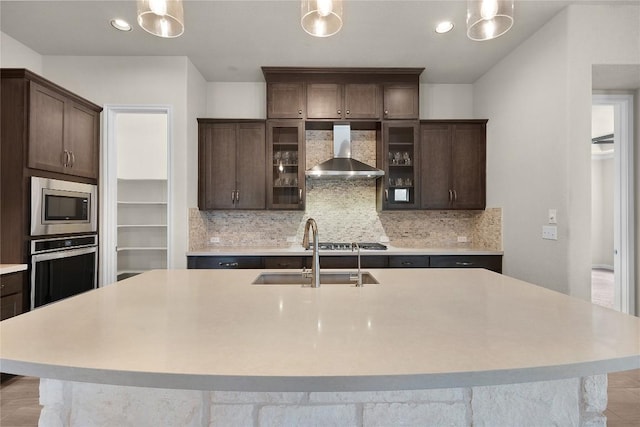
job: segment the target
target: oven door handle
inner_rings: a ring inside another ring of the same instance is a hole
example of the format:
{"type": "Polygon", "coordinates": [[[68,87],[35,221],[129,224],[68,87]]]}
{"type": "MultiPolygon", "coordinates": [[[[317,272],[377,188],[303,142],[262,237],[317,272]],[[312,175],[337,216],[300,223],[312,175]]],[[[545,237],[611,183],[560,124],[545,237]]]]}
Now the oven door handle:
{"type": "Polygon", "coordinates": [[[35,262],[37,262],[65,258],[87,254],[97,252],[97,246],[89,246],[91,247],[78,248],[76,249],[62,250],[44,253],[34,254],[32,256],[32,267],[35,262]]]}

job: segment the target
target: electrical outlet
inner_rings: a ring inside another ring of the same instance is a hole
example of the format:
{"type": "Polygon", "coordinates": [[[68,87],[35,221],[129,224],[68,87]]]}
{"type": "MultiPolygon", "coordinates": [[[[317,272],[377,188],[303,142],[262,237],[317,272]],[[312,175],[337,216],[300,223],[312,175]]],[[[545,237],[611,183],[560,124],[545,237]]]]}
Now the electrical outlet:
{"type": "Polygon", "coordinates": [[[557,240],[557,226],[543,226],[542,229],[542,238],[548,240],[557,240]]]}
{"type": "Polygon", "coordinates": [[[457,236],[457,242],[460,243],[467,243],[468,241],[467,236],[457,236]]]}
{"type": "Polygon", "coordinates": [[[549,209],[548,214],[548,223],[551,224],[557,224],[557,210],[555,209],[549,209]]]}
{"type": "Polygon", "coordinates": [[[220,238],[218,237],[211,237],[210,239],[210,243],[220,243],[220,238]]]}

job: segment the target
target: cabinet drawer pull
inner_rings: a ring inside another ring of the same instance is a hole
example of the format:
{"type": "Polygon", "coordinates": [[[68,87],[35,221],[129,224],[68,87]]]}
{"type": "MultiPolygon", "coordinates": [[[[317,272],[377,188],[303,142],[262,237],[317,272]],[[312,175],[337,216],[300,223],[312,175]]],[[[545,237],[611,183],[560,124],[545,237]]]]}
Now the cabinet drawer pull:
{"type": "Polygon", "coordinates": [[[302,112],[302,109],[299,109],[298,111],[298,115],[299,113],[301,116],[302,112]]]}
{"type": "Polygon", "coordinates": [[[455,264],[458,266],[465,266],[465,267],[474,265],[474,263],[472,262],[465,262],[457,261],[455,264]]]}
{"type": "Polygon", "coordinates": [[[283,268],[287,268],[291,265],[288,263],[277,263],[278,267],[283,268]]]}
{"type": "Polygon", "coordinates": [[[341,115],[342,113],[340,109],[338,109],[337,112],[338,115],[341,115]]]}
{"type": "Polygon", "coordinates": [[[219,266],[224,267],[237,267],[239,266],[238,262],[219,262],[219,266]]]}
{"type": "Polygon", "coordinates": [[[348,115],[350,114],[350,110],[348,108],[346,111],[347,116],[348,115]]]}
{"type": "Polygon", "coordinates": [[[299,188],[299,204],[303,203],[303,192],[301,188],[299,188]]]}
{"type": "Polygon", "coordinates": [[[401,265],[407,266],[412,265],[413,265],[413,262],[409,261],[404,261],[400,263],[402,264],[401,265]]]}

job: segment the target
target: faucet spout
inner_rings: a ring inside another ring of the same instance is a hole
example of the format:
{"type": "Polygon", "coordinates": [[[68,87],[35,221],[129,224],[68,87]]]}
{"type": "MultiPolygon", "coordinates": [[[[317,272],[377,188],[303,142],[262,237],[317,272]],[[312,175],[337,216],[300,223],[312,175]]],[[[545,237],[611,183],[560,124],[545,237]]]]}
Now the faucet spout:
{"type": "Polygon", "coordinates": [[[362,281],[361,262],[360,251],[360,247],[358,243],[355,242],[351,244],[352,251],[357,249],[357,265],[358,271],[357,269],[356,287],[362,287],[363,285],[362,281]]]}
{"type": "Polygon", "coordinates": [[[310,249],[309,238],[309,230],[311,229],[312,234],[313,238],[313,250],[311,272],[311,286],[315,288],[320,287],[320,275],[319,254],[319,250],[318,231],[317,224],[315,220],[310,218],[305,222],[304,236],[302,245],[306,249],[310,249]]]}

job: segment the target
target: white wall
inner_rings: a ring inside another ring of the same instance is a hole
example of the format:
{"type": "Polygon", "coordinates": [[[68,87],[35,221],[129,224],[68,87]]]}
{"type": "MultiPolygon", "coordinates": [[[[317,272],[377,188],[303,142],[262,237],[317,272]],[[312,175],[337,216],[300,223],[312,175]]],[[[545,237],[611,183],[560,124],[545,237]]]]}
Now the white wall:
{"type": "MultiPolygon", "coordinates": [[[[204,78],[192,63],[188,60],[187,77],[187,139],[189,143],[187,147],[187,175],[186,179],[187,185],[187,206],[192,207],[197,207],[198,159],[198,129],[197,118],[206,117],[207,103],[207,83],[204,78]]],[[[187,235],[188,233],[188,223],[187,226],[187,235]]]]}
{"type": "Polygon", "coordinates": [[[503,207],[504,227],[504,273],[589,300],[590,296],[591,241],[590,148],[591,116],[591,64],[640,64],[640,5],[577,5],[564,10],[487,73],[474,84],[474,115],[488,118],[488,161],[487,205],[503,207]],[[541,226],[547,222],[547,208],[558,208],[559,241],[542,241],[541,226]]]}
{"type": "Polygon", "coordinates": [[[42,56],[33,50],[3,32],[0,32],[0,68],[26,68],[38,74],[42,74],[42,56]]]}
{"type": "Polygon", "coordinates": [[[117,115],[116,119],[117,163],[117,178],[122,179],[167,179],[167,116],[163,114],[128,113],[117,115]]]}
{"type": "MultiPolygon", "coordinates": [[[[206,118],[233,118],[266,119],[266,84],[253,82],[228,83],[218,82],[208,82],[207,87],[207,99],[206,118]]],[[[473,114],[473,84],[420,84],[420,119],[450,119],[475,118],[473,114]]]]}
{"type": "Polygon", "coordinates": [[[592,242],[591,263],[593,267],[609,268],[613,270],[614,264],[613,254],[614,248],[614,192],[615,164],[612,152],[609,156],[603,157],[594,156],[592,159],[591,173],[591,192],[592,202],[591,235],[592,242]]]}

